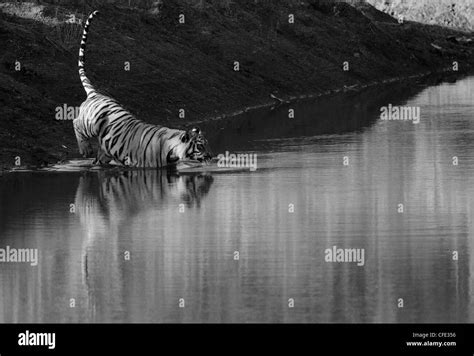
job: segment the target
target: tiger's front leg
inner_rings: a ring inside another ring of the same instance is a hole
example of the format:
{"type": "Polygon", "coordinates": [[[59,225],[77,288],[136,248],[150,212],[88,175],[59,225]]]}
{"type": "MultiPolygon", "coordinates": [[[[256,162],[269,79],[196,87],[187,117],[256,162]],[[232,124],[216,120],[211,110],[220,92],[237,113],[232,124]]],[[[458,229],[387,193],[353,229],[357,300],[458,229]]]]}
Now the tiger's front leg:
{"type": "Polygon", "coordinates": [[[80,116],[73,120],[73,125],[76,138],[80,155],[85,158],[92,156],[93,152],[93,149],[90,141],[91,137],[86,134],[84,128],[84,121],[82,116],[80,116]]]}
{"type": "Polygon", "coordinates": [[[107,154],[101,147],[102,146],[99,146],[95,160],[94,159],[93,164],[98,165],[104,165],[109,164],[112,160],[113,158],[108,155],[107,154]]]}

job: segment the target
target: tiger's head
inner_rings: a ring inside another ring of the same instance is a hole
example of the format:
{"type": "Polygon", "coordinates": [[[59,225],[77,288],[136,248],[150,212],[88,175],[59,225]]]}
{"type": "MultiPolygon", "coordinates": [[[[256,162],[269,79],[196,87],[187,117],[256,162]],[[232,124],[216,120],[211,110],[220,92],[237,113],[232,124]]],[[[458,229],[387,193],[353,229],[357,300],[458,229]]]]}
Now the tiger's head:
{"type": "Polygon", "coordinates": [[[195,127],[191,129],[182,133],[178,140],[180,140],[179,144],[175,146],[168,156],[168,163],[177,163],[178,160],[185,161],[196,161],[200,162],[205,163],[209,162],[212,158],[212,153],[209,147],[208,142],[201,132],[199,128],[195,127]]]}

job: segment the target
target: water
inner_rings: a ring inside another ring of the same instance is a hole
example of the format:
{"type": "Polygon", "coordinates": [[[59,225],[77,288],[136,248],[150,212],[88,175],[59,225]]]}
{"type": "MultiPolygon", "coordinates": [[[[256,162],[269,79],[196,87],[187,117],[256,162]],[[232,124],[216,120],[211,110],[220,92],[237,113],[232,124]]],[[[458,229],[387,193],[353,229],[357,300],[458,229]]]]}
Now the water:
{"type": "Polygon", "coordinates": [[[244,117],[204,125],[216,153],[243,151],[258,154],[258,169],[182,174],[148,171],[37,172],[8,174],[0,178],[0,248],[38,248],[40,256],[37,267],[26,263],[0,263],[0,322],[474,322],[474,144],[474,76],[453,83],[396,85],[337,96],[294,106],[296,119],[287,119],[288,106],[254,113],[244,117]],[[379,108],[389,104],[421,107],[421,123],[378,120],[379,108]],[[365,249],[365,264],[325,262],[325,250],[332,247],[365,249]],[[344,155],[349,158],[349,166],[343,166],[344,155]],[[399,203],[404,204],[404,213],[398,213],[399,203]],[[453,155],[458,157],[459,165],[453,165],[453,155]],[[289,299],[294,300],[294,308],[289,308],[289,299]]]}

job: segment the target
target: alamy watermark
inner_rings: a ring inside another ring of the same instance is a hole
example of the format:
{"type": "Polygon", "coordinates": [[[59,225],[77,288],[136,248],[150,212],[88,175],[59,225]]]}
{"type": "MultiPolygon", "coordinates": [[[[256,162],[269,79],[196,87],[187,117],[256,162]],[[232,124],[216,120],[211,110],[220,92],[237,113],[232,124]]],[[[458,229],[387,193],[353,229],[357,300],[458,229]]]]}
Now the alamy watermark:
{"type": "Polygon", "coordinates": [[[415,124],[418,124],[420,121],[420,107],[416,106],[413,107],[409,106],[393,106],[392,104],[388,104],[388,106],[384,106],[380,108],[380,119],[388,121],[396,120],[405,121],[411,121],[415,124]]]}
{"type": "Polygon", "coordinates": [[[365,249],[361,248],[338,248],[335,245],[330,248],[325,249],[325,262],[339,262],[357,263],[357,266],[363,266],[365,263],[365,249]]]}
{"type": "Polygon", "coordinates": [[[61,105],[63,106],[57,106],[55,109],[55,119],[58,120],[73,120],[77,117],[78,117],[80,111],[80,107],[78,106],[70,106],[66,104],[61,105]]]}
{"type": "Polygon", "coordinates": [[[225,154],[220,154],[217,156],[218,160],[217,165],[220,168],[249,168],[251,172],[257,170],[257,154],[241,153],[237,154],[229,153],[229,151],[226,151],[225,154]]]}
{"type": "Polygon", "coordinates": [[[28,329],[24,332],[18,334],[18,346],[45,346],[49,349],[55,349],[55,333],[42,333],[30,332],[28,329]]]}
{"type": "Polygon", "coordinates": [[[18,248],[13,248],[7,245],[6,248],[0,248],[0,262],[26,263],[30,263],[32,267],[33,266],[37,266],[38,262],[38,249],[32,248],[24,248],[16,249],[18,248]]]}

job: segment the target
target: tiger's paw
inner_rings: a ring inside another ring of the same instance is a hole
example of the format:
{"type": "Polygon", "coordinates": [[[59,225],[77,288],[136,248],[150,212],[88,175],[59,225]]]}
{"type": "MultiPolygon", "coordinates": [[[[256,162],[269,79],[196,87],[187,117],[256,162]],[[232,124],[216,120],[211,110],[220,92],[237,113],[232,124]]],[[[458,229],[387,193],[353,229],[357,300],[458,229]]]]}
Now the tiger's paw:
{"type": "Polygon", "coordinates": [[[101,148],[99,148],[95,159],[93,162],[93,164],[98,165],[108,165],[112,159],[112,158],[107,155],[101,148]]]}

